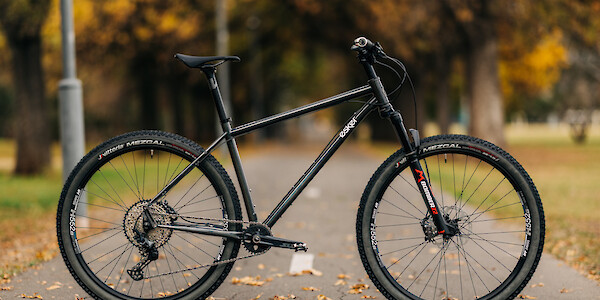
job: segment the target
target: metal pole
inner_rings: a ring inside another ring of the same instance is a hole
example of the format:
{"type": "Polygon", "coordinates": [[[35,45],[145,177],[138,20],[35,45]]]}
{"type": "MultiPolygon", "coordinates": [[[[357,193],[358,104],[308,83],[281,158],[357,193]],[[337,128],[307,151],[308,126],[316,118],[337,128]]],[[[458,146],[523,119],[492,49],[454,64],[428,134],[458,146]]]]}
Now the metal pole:
{"type": "MultiPolygon", "coordinates": [[[[75,49],[75,38],[73,16],[73,7],[72,0],[61,0],[61,29],[62,37],[63,69],[64,77],[59,83],[59,95],[60,127],[63,163],[63,181],[66,181],[71,171],[84,154],[84,129],[82,95],[82,85],[80,80],[76,76],[75,49]]],[[[78,214],[86,215],[87,211],[87,207],[81,204],[87,202],[83,198],[80,202],[78,214]]],[[[85,222],[88,218],[81,218],[85,222]]]]}

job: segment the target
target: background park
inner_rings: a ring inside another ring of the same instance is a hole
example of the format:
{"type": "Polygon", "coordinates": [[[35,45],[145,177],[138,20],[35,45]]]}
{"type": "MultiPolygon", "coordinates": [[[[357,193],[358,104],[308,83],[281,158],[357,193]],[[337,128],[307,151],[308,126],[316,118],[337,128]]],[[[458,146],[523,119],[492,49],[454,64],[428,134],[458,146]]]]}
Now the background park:
{"type": "MultiPolygon", "coordinates": [[[[415,84],[417,103],[416,114],[408,87],[393,104],[402,111],[407,126],[420,129],[422,137],[440,133],[464,133],[483,138],[506,148],[528,171],[538,187],[546,214],[547,229],[545,251],[600,283],[600,203],[598,199],[600,174],[600,45],[600,1],[534,0],[494,1],[298,0],[282,1],[227,0],[228,54],[241,56],[242,63],[229,65],[230,99],[235,125],[321,99],[363,84],[366,78],[349,47],[354,38],[363,35],[381,43],[388,54],[403,60],[415,84]]],[[[83,83],[86,151],[112,136],[133,130],[158,129],[178,133],[204,145],[216,137],[215,112],[202,74],[175,61],[172,54],[212,55],[217,53],[216,1],[196,0],[170,1],[144,0],[78,0],[73,4],[78,77],[83,83]]],[[[63,75],[59,1],[0,0],[0,229],[0,283],[9,282],[11,277],[56,256],[55,212],[63,181],[60,142],[58,84],[63,75]]],[[[243,158],[282,144],[324,145],[354,108],[341,107],[245,136],[241,141],[243,158]]],[[[381,161],[396,149],[395,136],[386,123],[373,115],[351,141],[367,154],[379,156],[381,161]]]]}

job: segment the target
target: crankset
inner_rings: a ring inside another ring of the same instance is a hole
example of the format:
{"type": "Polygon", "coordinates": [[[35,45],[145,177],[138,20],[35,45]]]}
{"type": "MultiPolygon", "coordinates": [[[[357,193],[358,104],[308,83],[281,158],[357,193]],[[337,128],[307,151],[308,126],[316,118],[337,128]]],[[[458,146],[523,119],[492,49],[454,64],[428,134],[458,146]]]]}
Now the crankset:
{"type": "Polygon", "coordinates": [[[282,238],[274,237],[267,226],[260,224],[253,224],[244,230],[243,235],[243,245],[250,253],[258,253],[266,251],[272,247],[291,249],[298,251],[302,251],[306,252],[308,249],[305,243],[282,238]]]}

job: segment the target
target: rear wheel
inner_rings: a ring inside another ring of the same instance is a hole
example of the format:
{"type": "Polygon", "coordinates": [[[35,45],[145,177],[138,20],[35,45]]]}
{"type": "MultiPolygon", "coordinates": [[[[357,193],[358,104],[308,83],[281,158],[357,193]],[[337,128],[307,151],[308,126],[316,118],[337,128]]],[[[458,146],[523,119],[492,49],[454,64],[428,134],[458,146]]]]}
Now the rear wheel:
{"type": "Polygon", "coordinates": [[[447,222],[456,226],[460,230],[456,235],[446,238],[439,234],[419,192],[404,152],[399,150],[385,161],[371,178],[362,197],[357,219],[357,239],[362,261],[372,281],[388,299],[508,299],[516,297],[530,279],[537,266],[542,252],[544,236],[544,215],[538,192],[525,170],[508,154],[496,146],[476,138],[454,135],[429,137],[423,141],[418,158],[431,183],[433,193],[447,222]]]}
{"type": "MultiPolygon", "coordinates": [[[[223,281],[234,263],[203,267],[219,261],[236,258],[240,245],[239,241],[160,228],[149,229],[144,223],[144,211],[153,197],[203,151],[200,146],[177,135],[154,131],[143,131],[126,134],[112,139],[97,147],[84,157],[71,174],[62,192],[57,215],[57,227],[60,250],[68,268],[79,284],[95,299],[195,299],[208,297],[223,281]]],[[[178,224],[241,231],[241,224],[228,222],[223,220],[241,220],[241,209],[233,184],[223,168],[213,157],[209,156],[186,176],[162,199],[148,208],[156,223],[164,225],[178,224]]]]}

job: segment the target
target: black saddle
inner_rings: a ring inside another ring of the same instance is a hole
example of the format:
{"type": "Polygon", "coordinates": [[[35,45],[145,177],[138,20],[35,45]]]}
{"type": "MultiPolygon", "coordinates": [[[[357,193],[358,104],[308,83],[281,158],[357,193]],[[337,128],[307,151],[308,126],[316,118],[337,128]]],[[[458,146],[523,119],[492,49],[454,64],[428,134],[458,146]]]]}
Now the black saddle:
{"type": "Polygon", "coordinates": [[[231,61],[238,62],[242,60],[239,57],[235,56],[193,56],[181,54],[175,54],[175,58],[180,60],[187,66],[192,68],[215,67],[227,61],[231,61]],[[215,62],[211,64],[211,62],[215,62]]]}

